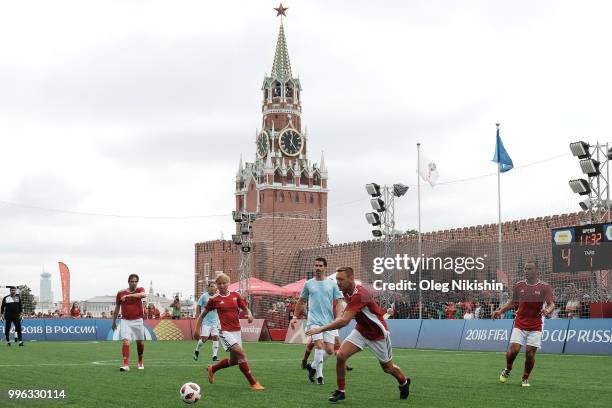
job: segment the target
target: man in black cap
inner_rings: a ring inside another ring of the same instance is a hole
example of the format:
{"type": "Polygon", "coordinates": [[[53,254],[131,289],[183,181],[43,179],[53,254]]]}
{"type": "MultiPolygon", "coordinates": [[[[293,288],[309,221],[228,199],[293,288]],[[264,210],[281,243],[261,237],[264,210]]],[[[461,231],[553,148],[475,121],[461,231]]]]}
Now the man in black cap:
{"type": "Polygon", "coordinates": [[[13,286],[8,286],[11,293],[3,298],[0,310],[0,315],[5,321],[5,337],[9,347],[11,345],[9,337],[11,326],[11,324],[14,324],[19,342],[19,346],[23,346],[22,335],[21,321],[22,305],[20,297],[17,293],[17,288],[13,286]]]}

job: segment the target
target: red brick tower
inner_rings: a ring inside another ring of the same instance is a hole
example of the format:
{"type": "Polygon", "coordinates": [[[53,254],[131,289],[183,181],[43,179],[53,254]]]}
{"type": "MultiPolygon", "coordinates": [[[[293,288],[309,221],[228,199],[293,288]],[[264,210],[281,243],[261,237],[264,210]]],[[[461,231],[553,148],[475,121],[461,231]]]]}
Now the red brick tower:
{"type": "Polygon", "coordinates": [[[310,161],[308,149],[308,134],[302,127],[301,83],[292,74],[282,17],[285,13],[279,12],[281,20],[271,74],[264,77],[262,88],[262,129],[257,132],[255,140],[255,161],[243,163],[241,157],[236,179],[236,210],[257,213],[257,219],[253,225],[254,258],[252,275],[279,284],[283,284],[292,281],[291,264],[299,249],[321,245],[327,242],[327,172],[322,153],[319,165],[310,161]]]}

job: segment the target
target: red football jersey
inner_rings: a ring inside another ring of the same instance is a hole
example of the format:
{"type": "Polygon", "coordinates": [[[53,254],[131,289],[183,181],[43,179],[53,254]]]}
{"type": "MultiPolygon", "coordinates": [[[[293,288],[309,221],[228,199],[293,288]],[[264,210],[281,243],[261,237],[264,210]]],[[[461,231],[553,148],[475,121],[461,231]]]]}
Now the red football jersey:
{"type": "Polygon", "coordinates": [[[222,330],[229,331],[240,331],[241,329],[239,319],[239,313],[240,309],[245,309],[248,307],[246,301],[236,292],[230,292],[229,294],[224,296],[220,294],[214,297],[210,298],[205,307],[207,311],[217,310],[220,323],[222,330]]]}
{"type": "Polygon", "coordinates": [[[379,340],[385,337],[384,333],[389,331],[380,308],[375,302],[371,294],[364,288],[360,285],[356,285],[355,289],[352,294],[344,293],[344,297],[347,303],[345,310],[350,311],[357,312],[355,319],[357,323],[355,329],[367,339],[372,340],[379,340]]]}
{"type": "Polygon", "coordinates": [[[530,331],[541,331],[543,323],[541,312],[545,301],[548,305],[554,301],[553,292],[551,286],[544,282],[539,281],[531,286],[525,280],[515,283],[513,290],[513,302],[519,306],[513,326],[519,329],[530,331]]]}
{"type": "Polygon", "coordinates": [[[122,319],[129,320],[133,320],[141,318],[144,318],[144,313],[143,308],[142,299],[132,298],[128,298],[122,303],[120,299],[124,296],[129,294],[138,293],[143,293],[145,292],[144,288],[138,287],[134,292],[130,292],[129,287],[128,289],[124,289],[118,292],[116,298],[116,304],[120,304],[122,319]]]}

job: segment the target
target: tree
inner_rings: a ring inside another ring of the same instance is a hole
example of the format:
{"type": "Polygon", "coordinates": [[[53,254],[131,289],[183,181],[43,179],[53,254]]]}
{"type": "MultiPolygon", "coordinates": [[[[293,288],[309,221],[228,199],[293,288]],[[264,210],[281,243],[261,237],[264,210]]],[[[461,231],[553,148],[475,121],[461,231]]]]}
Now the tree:
{"type": "Polygon", "coordinates": [[[22,304],[24,313],[34,313],[37,303],[34,299],[34,297],[31,293],[31,289],[26,285],[18,286],[19,291],[19,295],[21,299],[22,304]]]}
{"type": "Polygon", "coordinates": [[[418,235],[418,230],[413,229],[409,229],[405,231],[405,235],[406,234],[410,236],[413,235],[418,235]]]}

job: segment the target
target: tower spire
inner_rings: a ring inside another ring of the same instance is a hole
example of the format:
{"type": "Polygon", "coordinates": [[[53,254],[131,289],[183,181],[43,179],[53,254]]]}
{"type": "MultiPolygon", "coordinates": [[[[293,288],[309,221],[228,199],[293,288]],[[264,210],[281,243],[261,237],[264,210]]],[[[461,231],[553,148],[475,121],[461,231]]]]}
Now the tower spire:
{"type": "Polygon", "coordinates": [[[242,153],[240,156],[239,164],[236,176],[238,177],[241,176],[242,170],[243,170],[243,166],[242,153]]]}
{"type": "Polygon", "coordinates": [[[324,154],[322,150],[321,153],[321,157],[319,165],[320,167],[320,172],[322,173],[326,173],[327,171],[325,163],[324,154]]]}
{"type": "Polygon", "coordinates": [[[284,8],[281,3],[278,8],[274,8],[277,12],[277,16],[281,16],[281,21],[277,41],[271,76],[282,81],[292,78],[290,60],[284,31],[283,16],[286,16],[285,11],[289,8],[284,8]]]}

